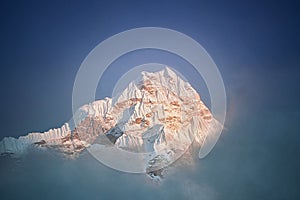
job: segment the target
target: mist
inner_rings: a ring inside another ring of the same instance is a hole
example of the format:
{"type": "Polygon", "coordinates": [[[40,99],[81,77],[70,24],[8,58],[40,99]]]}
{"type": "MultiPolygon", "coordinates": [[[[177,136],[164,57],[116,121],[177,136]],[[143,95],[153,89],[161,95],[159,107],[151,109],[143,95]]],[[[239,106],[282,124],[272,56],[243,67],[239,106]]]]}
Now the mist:
{"type": "Polygon", "coordinates": [[[239,85],[227,83],[228,105],[228,115],[225,129],[216,145],[210,154],[202,160],[196,159],[194,165],[176,168],[158,184],[145,175],[141,174],[129,174],[116,171],[105,166],[97,161],[86,150],[76,159],[67,158],[56,152],[49,150],[30,151],[21,158],[0,157],[0,164],[0,193],[3,199],[103,199],[203,199],[207,200],[224,199],[299,199],[299,193],[297,189],[299,174],[295,169],[299,168],[299,162],[295,156],[298,151],[299,137],[299,111],[296,105],[296,95],[293,91],[297,77],[296,73],[288,82],[281,82],[274,78],[284,74],[285,69],[279,69],[270,74],[269,78],[265,78],[263,71],[258,74],[249,72],[232,75],[232,80],[239,81],[239,85]]]}

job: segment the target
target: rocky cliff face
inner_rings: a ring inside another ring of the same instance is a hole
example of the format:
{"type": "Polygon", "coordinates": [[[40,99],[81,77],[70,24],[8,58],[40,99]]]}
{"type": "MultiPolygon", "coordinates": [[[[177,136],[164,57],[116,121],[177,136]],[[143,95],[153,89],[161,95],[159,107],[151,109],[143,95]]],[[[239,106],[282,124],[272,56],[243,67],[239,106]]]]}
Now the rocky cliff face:
{"type": "Polygon", "coordinates": [[[214,131],[221,128],[201,99],[197,92],[193,89],[189,83],[184,81],[174,72],[170,68],[165,68],[164,70],[153,73],[147,72],[142,72],[140,78],[130,83],[126,89],[118,96],[113,98],[107,98],[93,102],[80,108],[74,117],[77,125],[74,130],[70,130],[68,123],[57,129],[52,129],[44,133],[31,133],[26,136],[22,136],[17,139],[9,137],[3,139],[0,143],[0,153],[7,153],[22,154],[29,146],[33,146],[55,147],[66,153],[71,154],[77,153],[90,146],[96,143],[103,143],[107,140],[117,147],[136,152],[153,152],[153,156],[148,161],[147,171],[151,172],[156,171],[157,160],[167,162],[183,154],[193,141],[201,145],[207,134],[213,134],[214,131]]]}

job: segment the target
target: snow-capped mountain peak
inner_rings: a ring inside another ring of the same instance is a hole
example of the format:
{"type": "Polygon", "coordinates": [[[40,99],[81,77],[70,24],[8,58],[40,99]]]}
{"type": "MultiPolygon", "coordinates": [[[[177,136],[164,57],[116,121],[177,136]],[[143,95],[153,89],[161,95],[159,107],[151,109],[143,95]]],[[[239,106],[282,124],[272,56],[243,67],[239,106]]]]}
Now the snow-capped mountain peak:
{"type": "Polygon", "coordinates": [[[81,107],[76,113],[74,117],[76,127],[71,130],[68,124],[64,124],[61,128],[50,130],[44,133],[33,133],[17,138],[4,138],[0,143],[0,153],[9,153],[20,154],[24,153],[29,146],[57,147],[63,152],[70,154],[78,153],[92,145],[97,144],[106,144],[108,139],[115,147],[124,149],[134,152],[149,152],[152,156],[147,162],[145,171],[152,172],[159,170],[167,164],[171,163],[185,153],[193,141],[201,145],[207,133],[208,134],[213,134],[214,130],[221,128],[217,121],[215,120],[209,110],[201,100],[198,94],[189,83],[184,80],[168,67],[164,69],[156,72],[142,72],[140,77],[132,81],[119,96],[114,97],[114,101],[110,98],[95,101],[81,107]]]}

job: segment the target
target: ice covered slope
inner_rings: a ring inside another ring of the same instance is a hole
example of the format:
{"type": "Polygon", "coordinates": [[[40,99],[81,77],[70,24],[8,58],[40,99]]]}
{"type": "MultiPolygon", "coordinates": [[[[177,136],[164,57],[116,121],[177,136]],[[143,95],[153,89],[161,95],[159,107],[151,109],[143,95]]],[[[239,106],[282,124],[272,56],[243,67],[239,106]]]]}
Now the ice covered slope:
{"type": "Polygon", "coordinates": [[[71,131],[67,123],[59,129],[54,129],[44,133],[31,133],[26,136],[22,136],[17,139],[9,137],[3,139],[0,143],[0,153],[22,153],[32,144],[38,142],[45,146],[55,144],[61,144],[60,148],[64,148],[69,153],[72,151],[79,151],[92,144],[99,141],[99,135],[107,136],[117,147],[135,151],[154,152],[153,156],[166,155],[165,149],[172,151],[170,155],[176,156],[182,154],[194,139],[197,143],[201,144],[207,134],[213,134],[215,130],[221,128],[217,121],[215,120],[209,110],[201,100],[199,94],[194,90],[190,84],[182,79],[173,71],[167,67],[163,70],[155,72],[142,72],[139,78],[131,82],[128,86],[119,96],[96,101],[81,107],[75,114],[74,119],[77,123],[77,127],[71,131]],[[70,148],[71,143],[74,146],[73,140],[76,140],[75,148],[70,148]]]}
{"type": "Polygon", "coordinates": [[[53,145],[60,144],[60,139],[67,136],[71,131],[68,124],[66,122],[62,127],[54,129],[50,129],[49,131],[42,133],[29,133],[29,134],[25,136],[21,136],[17,139],[12,137],[5,137],[0,143],[0,154],[5,153],[9,153],[20,154],[24,153],[29,146],[35,143],[44,142],[48,143],[53,145]]]}

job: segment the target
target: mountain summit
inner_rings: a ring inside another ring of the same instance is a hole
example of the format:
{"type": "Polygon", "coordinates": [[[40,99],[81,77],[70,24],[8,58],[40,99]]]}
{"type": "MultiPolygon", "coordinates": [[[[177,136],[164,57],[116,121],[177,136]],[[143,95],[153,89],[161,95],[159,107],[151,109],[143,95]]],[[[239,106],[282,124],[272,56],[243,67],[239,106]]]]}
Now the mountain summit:
{"type": "Polygon", "coordinates": [[[21,155],[27,151],[29,147],[36,148],[55,148],[68,155],[76,155],[85,149],[94,149],[98,145],[106,146],[111,145],[117,148],[136,153],[149,153],[149,157],[143,167],[148,174],[161,176],[161,168],[165,167],[184,154],[193,142],[201,146],[207,134],[212,134],[221,127],[213,117],[209,110],[201,100],[199,94],[194,90],[190,84],[182,79],[173,71],[167,67],[165,69],[155,72],[142,72],[140,77],[129,84],[122,93],[115,97],[96,101],[83,106],[78,110],[73,118],[75,122],[76,126],[71,130],[67,122],[61,128],[51,129],[44,133],[31,133],[25,136],[22,136],[17,139],[10,137],[4,138],[0,143],[0,153],[21,155]]]}

